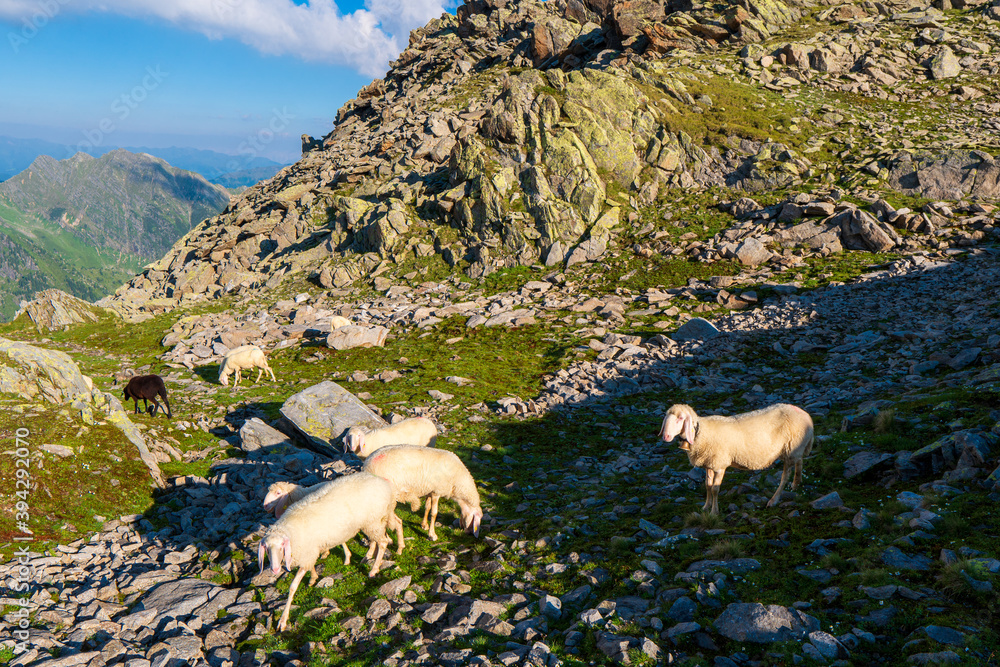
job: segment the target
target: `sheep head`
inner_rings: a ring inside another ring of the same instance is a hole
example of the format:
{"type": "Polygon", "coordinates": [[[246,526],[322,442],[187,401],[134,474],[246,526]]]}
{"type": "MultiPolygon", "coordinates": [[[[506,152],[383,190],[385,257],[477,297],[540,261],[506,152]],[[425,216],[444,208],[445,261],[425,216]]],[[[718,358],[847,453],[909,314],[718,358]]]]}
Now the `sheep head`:
{"type": "Polygon", "coordinates": [[[360,452],[364,446],[365,434],[362,430],[357,427],[352,427],[348,429],[344,438],[344,445],[345,451],[350,451],[356,454],[360,452]]]}
{"type": "Polygon", "coordinates": [[[292,489],[293,485],[287,482],[275,482],[269,487],[268,492],[263,501],[263,506],[266,512],[273,513],[278,519],[286,508],[288,504],[288,496],[292,489]]]}
{"type": "Polygon", "coordinates": [[[259,574],[264,572],[264,556],[267,555],[269,559],[271,572],[276,575],[280,574],[282,561],[289,572],[292,570],[290,538],[286,535],[268,534],[262,539],[258,547],[258,558],[260,570],[259,574]]]}
{"type": "Polygon", "coordinates": [[[479,536],[481,521],[484,515],[481,507],[473,507],[460,504],[461,514],[460,524],[462,528],[465,532],[470,533],[478,538],[479,536]]]}
{"type": "Polygon", "coordinates": [[[659,435],[666,442],[672,442],[676,436],[681,435],[682,440],[679,444],[680,450],[690,451],[690,445],[694,440],[697,420],[697,416],[693,409],[686,405],[680,404],[675,404],[666,412],[659,435]]]}
{"type": "Polygon", "coordinates": [[[229,383],[228,380],[230,372],[225,372],[221,367],[220,369],[218,379],[220,383],[224,386],[228,386],[229,383]]]}

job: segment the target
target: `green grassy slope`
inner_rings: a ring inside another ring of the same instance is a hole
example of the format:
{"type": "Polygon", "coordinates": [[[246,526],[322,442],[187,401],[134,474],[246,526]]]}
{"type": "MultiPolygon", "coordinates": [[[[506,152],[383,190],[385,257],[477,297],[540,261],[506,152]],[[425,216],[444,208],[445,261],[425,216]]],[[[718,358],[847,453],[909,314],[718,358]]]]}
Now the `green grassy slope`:
{"type": "Polygon", "coordinates": [[[133,254],[95,246],[73,230],[61,227],[56,223],[19,211],[0,198],[0,319],[8,320],[16,311],[21,299],[29,299],[38,291],[50,288],[57,288],[89,301],[96,300],[111,292],[141,268],[146,261],[133,254]]]}

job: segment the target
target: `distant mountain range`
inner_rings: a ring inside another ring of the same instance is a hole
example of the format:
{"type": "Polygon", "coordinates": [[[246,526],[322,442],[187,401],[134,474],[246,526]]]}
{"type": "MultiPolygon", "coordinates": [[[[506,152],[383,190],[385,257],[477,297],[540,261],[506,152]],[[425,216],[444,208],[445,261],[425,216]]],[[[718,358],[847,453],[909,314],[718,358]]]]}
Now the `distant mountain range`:
{"type": "Polygon", "coordinates": [[[29,298],[37,291],[53,286],[90,301],[104,296],[148,262],[158,258],[195,225],[225,209],[230,195],[224,187],[210,183],[199,174],[174,167],[151,155],[118,149],[97,158],[81,153],[62,161],[44,155],[35,159],[28,168],[0,184],[0,315],[9,318],[22,298],[29,298]]]}
{"type": "MultiPolygon", "coordinates": [[[[200,174],[210,181],[231,188],[249,186],[271,177],[285,165],[263,157],[234,156],[209,150],[171,147],[167,148],[127,147],[123,149],[133,153],[145,153],[161,158],[173,166],[200,174]]],[[[72,157],[82,147],[56,143],[39,139],[24,139],[0,136],[0,181],[6,180],[26,169],[39,156],[45,155],[61,160],[72,157]]],[[[118,149],[106,147],[96,147],[81,151],[96,158],[118,149]]]]}

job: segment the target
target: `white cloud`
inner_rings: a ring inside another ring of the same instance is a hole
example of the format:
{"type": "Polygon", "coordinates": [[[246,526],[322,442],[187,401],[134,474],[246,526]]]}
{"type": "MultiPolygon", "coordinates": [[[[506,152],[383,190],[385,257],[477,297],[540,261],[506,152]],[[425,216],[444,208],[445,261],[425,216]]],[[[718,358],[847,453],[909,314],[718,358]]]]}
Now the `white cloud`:
{"type": "Polygon", "coordinates": [[[235,39],[264,53],[274,55],[290,55],[307,61],[346,66],[366,75],[381,76],[389,64],[407,45],[409,32],[454,6],[454,0],[365,0],[365,7],[348,14],[342,13],[333,0],[311,0],[308,4],[298,5],[289,0],[0,0],[0,18],[21,21],[47,22],[62,13],[102,12],[164,20],[179,27],[199,32],[213,39],[235,39]]]}

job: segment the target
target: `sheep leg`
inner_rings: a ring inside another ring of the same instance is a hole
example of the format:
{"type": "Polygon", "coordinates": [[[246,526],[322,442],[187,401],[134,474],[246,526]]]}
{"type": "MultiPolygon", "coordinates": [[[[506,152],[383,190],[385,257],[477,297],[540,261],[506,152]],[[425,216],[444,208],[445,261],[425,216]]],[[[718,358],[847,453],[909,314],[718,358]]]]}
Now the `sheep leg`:
{"type": "Polygon", "coordinates": [[[351,554],[346,542],[342,545],[344,553],[344,564],[349,566],[350,562],[351,554]]]}
{"type": "Polygon", "coordinates": [[[380,535],[370,536],[371,544],[375,549],[375,559],[368,574],[369,579],[379,572],[384,554],[388,546],[389,540],[383,525],[380,535]]]}
{"type": "Polygon", "coordinates": [[[162,396],[163,401],[167,411],[167,416],[168,418],[172,418],[172,414],[169,402],[165,393],[162,396]]]}
{"type": "MultiPolygon", "coordinates": [[[[431,506],[431,501],[430,496],[424,498],[424,512],[422,520],[421,528],[425,530],[429,529],[428,519],[431,506]]],[[[411,511],[416,509],[411,506],[411,511]]],[[[416,507],[419,508],[419,500],[416,507]]]]}
{"type": "Polygon", "coordinates": [[[771,507],[775,506],[779,500],[783,489],[787,481],[791,467],[790,461],[785,459],[782,474],[778,487],[774,495],[768,502],[766,506],[771,507]]]}
{"type": "Polygon", "coordinates": [[[432,503],[431,515],[430,517],[428,534],[430,539],[435,542],[438,538],[435,529],[436,519],[438,512],[438,505],[440,496],[436,494],[431,494],[426,502],[432,503]]]}
{"type": "Polygon", "coordinates": [[[284,632],[288,619],[293,598],[298,586],[308,569],[304,567],[300,567],[290,587],[287,600],[278,624],[278,632],[284,632]]]}
{"type": "Polygon", "coordinates": [[[714,478],[714,471],[710,469],[706,469],[706,478],[705,482],[706,494],[706,499],[701,510],[707,511],[711,508],[712,492],[712,486],[714,478]]]}
{"type": "Polygon", "coordinates": [[[150,399],[153,405],[150,415],[155,417],[157,412],[158,411],[162,411],[158,402],[155,395],[150,399]]]}
{"type": "Polygon", "coordinates": [[[795,472],[792,484],[792,489],[797,489],[802,482],[803,461],[799,459],[795,461],[795,472]]]}
{"type": "Polygon", "coordinates": [[[714,470],[706,470],[706,483],[707,493],[706,506],[702,509],[710,509],[710,513],[714,514],[718,514],[718,495],[725,472],[725,469],[712,471],[714,470]]]}
{"type": "Polygon", "coordinates": [[[270,366],[265,363],[265,367],[266,371],[270,374],[272,382],[276,382],[276,378],[270,366]]]}
{"type": "Polygon", "coordinates": [[[258,367],[258,375],[255,381],[255,383],[259,383],[263,372],[263,368],[258,367]]]}
{"type": "Polygon", "coordinates": [[[397,536],[397,554],[401,554],[404,548],[404,539],[403,524],[401,518],[392,511],[389,521],[395,524],[395,528],[397,536]]]}
{"type": "Polygon", "coordinates": [[[235,388],[238,384],[241,378],[241,369],[237,368],[234,375],[234,380],[233,387],[235,388]]]}

